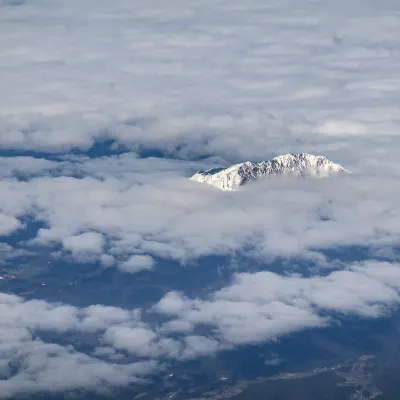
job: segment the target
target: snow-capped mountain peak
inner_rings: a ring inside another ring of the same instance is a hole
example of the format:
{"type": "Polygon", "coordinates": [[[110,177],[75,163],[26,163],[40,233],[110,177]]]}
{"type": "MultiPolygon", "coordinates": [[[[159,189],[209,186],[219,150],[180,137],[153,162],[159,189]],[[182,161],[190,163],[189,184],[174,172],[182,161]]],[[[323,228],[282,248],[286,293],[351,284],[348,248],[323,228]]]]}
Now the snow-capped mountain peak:
{"type": "Polygon", "coordinates": [[[226,168],[216,168],[205,171],[198,172],[189,179],[212,185],[223,190],[233,190],[249,182],[265,176],[290,175],[300,177],[312,176],[317,177],[324,177],[335,173],[344,172],[348,172],[340,165],[335,163],[323,156],[318,156],[306,153],[299,154],[287,154],[276,157],[269,161],[255,162],[248,161],[230,166],[226,168]]]}

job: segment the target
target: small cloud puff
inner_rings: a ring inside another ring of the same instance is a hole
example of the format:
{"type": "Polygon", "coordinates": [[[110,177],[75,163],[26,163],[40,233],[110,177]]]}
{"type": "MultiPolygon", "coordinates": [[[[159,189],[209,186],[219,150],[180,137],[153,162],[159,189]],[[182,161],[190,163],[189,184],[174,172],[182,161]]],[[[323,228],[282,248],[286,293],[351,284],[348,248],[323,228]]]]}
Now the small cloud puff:
{"type": "Polygon", "coordinates": [[[96,232],[86,232],[81,234],[73,236],[68,237],[62,240],[62,244],[65,250],[72,252],[73,254],[88,253],[102,253],[105,242],[104,236],[100,233],[96,232]]]}
{"type": "Polygon", "coordinates": [[[122,271],[130,273],[136,273],[140,271],[149,270],[153,269],[155,262],[151,256],[147,255],[132,255],[125,261],[118,265],[118,268],[122,271]]]}

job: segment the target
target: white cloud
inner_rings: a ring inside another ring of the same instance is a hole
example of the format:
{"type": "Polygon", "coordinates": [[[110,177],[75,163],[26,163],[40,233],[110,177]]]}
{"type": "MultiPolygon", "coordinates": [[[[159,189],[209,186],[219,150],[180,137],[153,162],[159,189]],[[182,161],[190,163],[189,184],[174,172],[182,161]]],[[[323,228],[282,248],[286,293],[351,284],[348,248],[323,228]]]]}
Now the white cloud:
{"type": "Polygon", "coordinates": [[[184,339],[187,347],[183,354],[183,358],[196,358],[200,356],[209,356],[214,354],[218,351],[219,345],[218,341],[202,336],[196,336],[188,336],[184,339]]]}
{"type": "Polygon", "coordinates": [[[100,305],[93,305],[86,308],[84,312],[84,316],[81,322],[83,329],[88,330],[95,331],[100,329],[104,329],[110,326],[140,320],[140,311],[138,310],[129,311],[114,307],[108,307],[100,305]]]}
{"type": "Polygon", "coordinates": [[[20,221],[16,218],[15,217],[3,214],[0,214],[0,236],[4,236],[12,234],[12,233],[21,228],[22,228],[22,225],[20,221]]]}
{"type": "Polygon", "coordinates": [[[349,121],[338,121],[332,120],[334,121],[327,121],[317,128],[318,132],[328,136],[343,135],[365,135],[367,131],[366,126],[360,123],[349,121]]]}
{"type": "Polygon", "coordinates": [[[223,344],[239,344],[256,343],[275,340],[283,335],[301,330],[325,326],[330,323],[330,318],[338,314],[375,318],[386,314],[400,305],[400,285],[395,283],[400,267],[396,264],[373,262],[367,262],[362,264],[356,264],[346,270],[333,271],[328,276],[313,276],[308,278],[301,276],[283,276],[269,271],[237,274],[233,283],[210,295],[208,299],[189,299],[175,292],[171,292],[164,296],[156,306],[154,311],[196,326],[209,326],[217,330],[216,338],[223,344]]]}
{"type": "Polygon", "coordinates": [[[145,255],[132,255],[125,261],[121,263],[118,267],[122,271],[130,273],[134,273],[145,270],[149,270],[153,269],[155,263],[153,258],[151,256],[145,255]]]}
{"type": "Polygon", "coordinates": [[[15,175],[29,176],[42,175],[48,173],[48,172],[63,166],[63,163],[48,160],[43,158],[38,158],[17,156],[15,157],[0,157],[0,176],[5,178],[14,176],[15,175]]]}
{"type": "Polygon", "coordinates": [[[44,343],[39,340],[31,339],[27,341],[8,344],[8,349],[3,349],[0,345],[0,352],[5,359],[9,358],[9,353],[13,353],[13,361],[22,361],[21,367],[16,375],[11,376],[6,380],[0,380],[0,397],[7,398],[26,393],[45,392],[55,392],[75,390],[83,390],[102,391],[111,387],[126,386],[132,383],[140,383],[146,375],[154,373],[157,369],[157,364],[153,361],[138,362],[124,365],[104,362],[98,359],[76,351],[70,348],[57,345],[44,343]]]}
{"type": "Polygon", "coordinates": [[[169,315],[179,314],[184,308],[186,304],[180,293],[173,291],[171,291],[166,294],[160,301],[157,305],[157,310],[162,313],[169,315]]]}
{"type": "Polygon", "coordinates": [[[64,249],[73,253],[78,256],[83,253],[96,254],[102,253],[105,244],[105,240],[102,234],[97,232],[84,232],[84,233],[72,236],[67,237],[61,241],[64,249]]]}
{"type": "Polygon", "coordinates": [[[141,383],[144,379],[158,370],[158,363],[154,360],[126,363],[114,363],[99,359],[96,354],[92,356],[78,351],[71,345],[64,346],[59,344],[45,342],[41,337],[45,331],[60,335],[73,331],[83,334],[90,332],[102,332],[110,326],[115,324],[132,323],[139,323],[140,315],[135,311],[128,311],[99,305],[81,309],[67,305],[50,303],[37,300],[24,301],[21,297],[0,293],[0,313],[2,317],[0,328],[0,358],[5,362],[0,364],[0,373],[7,378],[0,381],[0,398],[10,398],[22,393],[44,392],[57,392],[81,389],[86,390],[102,391],[113,387],[135,383],[141,383]],[[9,368],[10,362],[15,367],[9,368]]]}
{"type": "MultiPolygon", "coordinates": [[[[396,136],[400,113],[389,114],[396,101],[400,83],[392,71],[399,59],[396,31],[400,24],[390,0],[384,0],[379,8],[372,0],[365,1],[356,15],[349,6],[332,2],[290,2],[267,6],[260,0],[251,0],[244,6],[225,0],[216,4],[210,0],[199,3],[189,1],[183,8],[177,2],[150,4],[143,0],[133,6],[125,0],[116,5],[87,0],[82,4],[57,0],[49,4],[41,0],[33,4],[26,2],[17,7],[2,6],[2,25],[0,49],[4,56],[0,63],[3,91],[11,94],[0,101],[1,118],[0,147],[7,149],[25,149],[41,151],[64,151],[76,148],[86,150],[97,140],[114,139],[134,149],[141,146],[174,152],[185,158],[200,154],[218,154],[230,159],[264,158],[274,152],[297,151],[315,151],[326,144],[325,138],[309,135],[322,127],[325,132],[336,135],[347,149],[357,140],[351,136],[362,132],[374,144],[381,135],[396,136]],[[366,122],[378,106],[382,112],[380,118],[371,123],[366,122]],[[64,30],[53,21],[62,21],[62,26],[74,26],[75,30],[64,30]],[[19,17],[24,19],[24,30],[17,22],[19,17]],[[44,44],[43,37],[53,38],[44,44]]],[[[372,154],[376,149],[372,143],[367,150],[372,154]]]]}
{"type": "Polygon", "coordinates": [[[151,353],[152,341],[156,338],[156,334],[151,330],[144,327],[127,327],[123,326],[121,327],[112,327],[108,328],[103,338],[104,342],[111,344],[118,349],[124,349],[140,356],[147,356],[151,353]]]}
{"type": "Polygon", "coordinates": [[[114,257],[110,255],[106,254],[102,254],[100,258],[101,263],[106,267],[109,267],[114,265],[115,263],[116,262],[114,257]]]}

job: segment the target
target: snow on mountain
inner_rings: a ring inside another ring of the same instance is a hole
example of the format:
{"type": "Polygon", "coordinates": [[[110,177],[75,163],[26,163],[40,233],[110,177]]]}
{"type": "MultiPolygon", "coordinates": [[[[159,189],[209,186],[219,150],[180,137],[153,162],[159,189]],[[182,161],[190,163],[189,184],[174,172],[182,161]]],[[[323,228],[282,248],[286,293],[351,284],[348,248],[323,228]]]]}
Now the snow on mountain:
{"type": "Polygon", "coordinates": [[[333,162],[325,157],[313,155],[306,153],[299,154],[287,154],[276,157],[269,161],[255,162],[248,161],[243,163],[236,164],[226,168],[216,168],[205,171],[198,172],[189,179],[212,185],[222,190],[233,190],[249,182],[265,176],[289,175],[299,177],[313,176],[314,177],[325,177],[335,173],[343,172],[347,172],[342,166],[333,162]]]}

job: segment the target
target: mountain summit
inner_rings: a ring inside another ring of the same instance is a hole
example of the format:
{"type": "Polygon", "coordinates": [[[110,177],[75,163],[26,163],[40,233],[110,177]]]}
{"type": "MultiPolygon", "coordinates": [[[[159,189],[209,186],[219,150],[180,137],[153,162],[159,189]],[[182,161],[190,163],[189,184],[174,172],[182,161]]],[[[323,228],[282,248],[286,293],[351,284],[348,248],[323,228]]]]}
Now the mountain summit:
{"type": "Polygon", "coordinates": [[[306,153],[299,154],[287,154],[276,157],[269,161],[255,162],[248,161],[230,166],[226,168],[215,168],[205,171],[198,172],[189,179],[212,185],[222,190],[233,190],[249,182],[265,176],[289,175],[299,177],[313,176],[316,177],[325,177],[338,172],[347,172],[342,166],[333,162],[325,157],[313,155],[306,153]]]}

